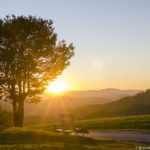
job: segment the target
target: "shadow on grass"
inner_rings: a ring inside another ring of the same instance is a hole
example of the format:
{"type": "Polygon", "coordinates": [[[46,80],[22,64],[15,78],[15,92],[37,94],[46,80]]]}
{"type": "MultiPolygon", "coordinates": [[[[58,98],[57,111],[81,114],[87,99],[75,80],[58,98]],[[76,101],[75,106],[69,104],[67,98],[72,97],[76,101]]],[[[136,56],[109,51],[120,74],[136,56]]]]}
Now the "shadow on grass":
{"type": "MultiPolygon", "coordinates": [[[[66,136],[64,140],[55,139],[57,140],[50,140],[49,142],[47,138],[47,140],[37,139],[31,141],[29,137],[29,140],[25,140],[19,139],[21,140],[17,139],[18,140],[14,139],[8,139],[0,140],[0,145],[5,145],[20,144],[49,144],[47,145],[52,144],[53,146],[53,144],[62,143],[67,147],[67,145],[84,145],[95,146],[101,144],[99,143],[103,143],[99,141],[101,140],[95,140],[91,138],[87,138],[83,139],[76,137],[78,138],[70,138],[69,135],[66,139],[66,136]]],[[[106,142],[103,141],[104,143],[107,142],[109,141],[104,141],[106,142]]]]}
{"type": "Polygon", "coordinates": [[[91,145],[95,145],[99,144],[99,140],[93,139],[92,138],[79,136],[67,135],[66,134],[64,135],[57,133],[40,130],[32,130],[21,128],[3,128],[0,133],[0,144],[35,144],[41,144],[46,143],[44,144],[55,143],[63,143],[67,145],[68,144],[82,144],[91,145]]]}
{"type": "Polygon", "coordinates": [[[9,128],[11,127],[6,127],[0,126],[0,132],[9,128]]]}
{"type": "Polygon", "coordinates": [[[6,150],[27,150],[51,150],[55,149],[64,150],[86,150],[84,149],[96,150],[108,148],[113,150],[117,148],[122,150],[122,146],[125,150],[135,149],[135,145],[134,143],[117,141],[115,140],[102,139],[98,139],[80,136],[69,135],[65,135],[57,133],[40,130],[34,130],[23,128],[3,128],[0,133],[0,149],[6,150]]]}

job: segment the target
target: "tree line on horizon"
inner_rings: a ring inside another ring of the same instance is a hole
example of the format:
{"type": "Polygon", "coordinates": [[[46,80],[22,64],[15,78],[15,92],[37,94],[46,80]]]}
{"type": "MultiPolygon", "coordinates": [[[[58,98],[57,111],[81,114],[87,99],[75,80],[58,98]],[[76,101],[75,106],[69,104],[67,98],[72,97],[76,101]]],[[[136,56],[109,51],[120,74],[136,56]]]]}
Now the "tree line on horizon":
{"type": "Polygon", "coordinates": [[[150,91],[149,89],[147,90],[139,93],[134,96],[130,96],[122,98],[120,100],[106,104],[103,104],[99,109],[99,110],[93,113],[89,114],[86,118],[106,117],[124,116],[144,115],[149,115],[150,113],[150,91]]]}

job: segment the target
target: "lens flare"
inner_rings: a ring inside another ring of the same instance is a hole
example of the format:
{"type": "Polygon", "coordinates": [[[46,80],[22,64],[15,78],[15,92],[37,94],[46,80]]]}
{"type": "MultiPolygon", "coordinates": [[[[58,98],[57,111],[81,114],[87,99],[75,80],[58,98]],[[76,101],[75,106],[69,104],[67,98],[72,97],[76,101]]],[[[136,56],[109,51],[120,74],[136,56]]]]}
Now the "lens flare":
{"type": "Polygon", "coordinates": [[[66,90],[66,86],[65,83],[61,80],[57,80],[51,83],[50,84],[47,88],[45,92],[55,93],[59,93],[65,91],[66,90]]]}

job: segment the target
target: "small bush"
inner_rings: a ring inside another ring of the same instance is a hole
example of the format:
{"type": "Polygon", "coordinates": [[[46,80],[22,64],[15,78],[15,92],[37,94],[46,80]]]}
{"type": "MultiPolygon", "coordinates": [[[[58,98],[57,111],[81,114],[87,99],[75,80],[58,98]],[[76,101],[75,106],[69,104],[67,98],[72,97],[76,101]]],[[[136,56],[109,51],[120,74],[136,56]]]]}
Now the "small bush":
{"type": "Polygon", "coordinates": [[[12,112],[9,110],[2,108],[0,104],[0,126],[12,126],[13,125],[13,121],[12,112]]]}

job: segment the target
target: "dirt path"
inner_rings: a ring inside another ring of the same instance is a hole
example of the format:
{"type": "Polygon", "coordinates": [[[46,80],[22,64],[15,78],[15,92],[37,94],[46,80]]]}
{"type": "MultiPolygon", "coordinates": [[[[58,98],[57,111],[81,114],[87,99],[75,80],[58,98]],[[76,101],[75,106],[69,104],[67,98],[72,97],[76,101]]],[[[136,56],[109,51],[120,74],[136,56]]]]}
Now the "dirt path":
{"type": "Polygon", "coordinates": [[[100,138],[104,138],[117,140],[121,140],[128,141],[136,143],[141,143],[145,144],[150,145],[150,131],[91,131],[90,134],[85,134],[85,137],[100,138]]]}

